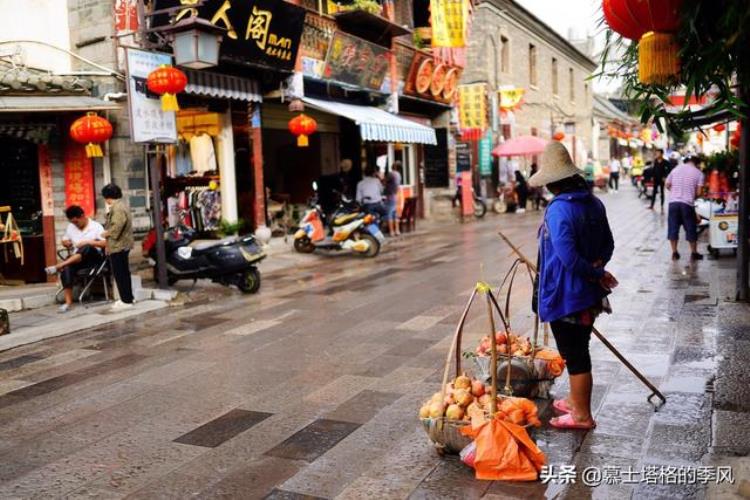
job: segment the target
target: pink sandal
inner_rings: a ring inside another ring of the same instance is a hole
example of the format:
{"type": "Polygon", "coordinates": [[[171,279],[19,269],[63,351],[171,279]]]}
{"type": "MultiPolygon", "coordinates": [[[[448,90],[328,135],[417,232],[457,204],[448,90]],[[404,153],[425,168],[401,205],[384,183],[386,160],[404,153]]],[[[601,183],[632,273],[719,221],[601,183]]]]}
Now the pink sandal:
{"type": "Polygon", "coordinates": [[[578,422],[573,418],[572,414],[568,413],[559,417],[553,418],[549,421],[551,426],[559,429],[571,429],[588,430],[592,429],[596,427],[596,423],[592,420],[591,423],[586,423],[578,422]]]}
{"type": "Polygon", "coordinates": [[[567,414],[572,412],[572,410],[565,399],[562,399],[558,400],[554,400],[553,405],[552,405],[555,410],[562,414],[567,414]]]}

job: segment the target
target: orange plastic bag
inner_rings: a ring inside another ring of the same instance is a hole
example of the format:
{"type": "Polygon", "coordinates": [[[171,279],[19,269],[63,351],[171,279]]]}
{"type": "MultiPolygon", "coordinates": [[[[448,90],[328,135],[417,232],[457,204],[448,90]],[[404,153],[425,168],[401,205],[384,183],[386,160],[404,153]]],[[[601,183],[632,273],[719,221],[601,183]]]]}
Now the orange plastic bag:
{"type": "Polygon", "coordinates": [[[477,426],[467,426],[461,430],[463,434],[474,438],[476,449],[474,464],[477,479],[490,480],[532,481],[537,480],[539,471],[546,462],[546,458],[542,452],[531,439],[523,427],[504,421],[496,417],[477,426]]]}

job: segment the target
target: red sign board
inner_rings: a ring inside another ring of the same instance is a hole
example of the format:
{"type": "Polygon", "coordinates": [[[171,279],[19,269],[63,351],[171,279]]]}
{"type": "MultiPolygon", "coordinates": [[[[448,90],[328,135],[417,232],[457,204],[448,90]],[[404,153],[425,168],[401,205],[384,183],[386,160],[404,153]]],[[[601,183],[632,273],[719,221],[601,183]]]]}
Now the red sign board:
{"type": "Polygon", "coordinates": [[[38,155],[39,171],[42,212],[43,216],[54,216],[53,182],[52,167],[50,161],[48,147],[45,143],[38,146],[38,155]]]}
{"type": "Polygon", "coordinates": [[[81,207],[87,216],[93,216],[95,212],[95,191],[93,167],[92,160],[86,157],[84,146],[70,141],[66,141],[64,156],[64,170],[66,201],[66,207],[72,205],[77,205],[81,207]]]}
{"type": "Polygon", "coordinates": [[[451,102],[455,97],[461,69],[436,61],[431,55],[416,50],[405,83],[404,93],[442,102],[451,102]]]}

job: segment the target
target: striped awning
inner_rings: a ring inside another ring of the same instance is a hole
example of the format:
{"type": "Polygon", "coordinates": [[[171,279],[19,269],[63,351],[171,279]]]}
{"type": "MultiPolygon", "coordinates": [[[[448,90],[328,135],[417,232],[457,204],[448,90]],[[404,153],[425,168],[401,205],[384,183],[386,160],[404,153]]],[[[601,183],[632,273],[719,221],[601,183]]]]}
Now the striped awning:
{"type": "Polygon", "coordinates": [[[338,115],[353,121],[359,126],[361,138],[365,141],[403,143],[416,143],[433,145],[437,144],[436,134],[433,128],[399,117],[379,108],[328,101],[308,97],[304,97],[303,101],[312,108],[328,113],[338,115]]]}
{"type": "Polygon", "coordinates": [[[257,81],[240,77],[215,73],[204,71],[188,70],[184,70],[188,79],[188,83],[185,89],[186,93],[203,96],[219,98],[225,98],[253,102],[262,102],[262,96],[259,91],[259,86],[257,81]]]}

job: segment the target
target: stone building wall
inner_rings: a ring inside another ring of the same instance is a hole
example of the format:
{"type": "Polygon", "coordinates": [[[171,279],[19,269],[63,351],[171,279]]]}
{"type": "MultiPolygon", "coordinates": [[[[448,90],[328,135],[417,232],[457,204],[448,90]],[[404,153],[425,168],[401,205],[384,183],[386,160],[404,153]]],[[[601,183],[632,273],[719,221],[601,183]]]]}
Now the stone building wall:
{"type": "MultiPolygon", "coordinates": [[[[500,122],[511,123],[511,133],[513,137],[532,134],[534,127],[538,136],[550,139],[554,122],[560,130],[564,122],[576,122],[577,149],[579,162],[585,159],[583,151],[590,152],[592,141],[592,84],[586,80],[596,66],[573,47],[551,33],[551,29],[532,17],[516,4],[507,0],[483,1],[475,8],[467,57],[467,65],[462,78],[463,83],[487,82],[491,89],[508,86],[524,88],[526,92],[522,108],[500,122]],[[530,79],[530,44],[536,49],[536,84],[530,79]],[[553,93],[552,62],[553,58],[557,59],[558,75],[558,92],[553,93]],[[571,69],[573,73],[573,94],[571,97],[570,74],[571,69]],[[503,43],[508,44],[503,51],[503,43]]],[[[568,134],[564,142],[572,151],[572,137],[568,134]]]]}

